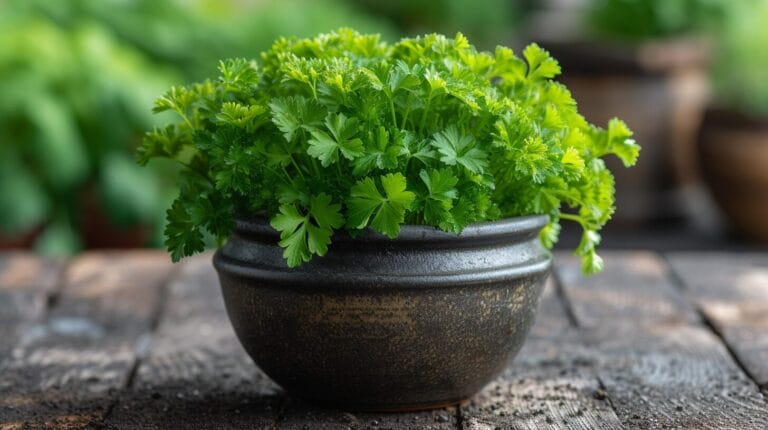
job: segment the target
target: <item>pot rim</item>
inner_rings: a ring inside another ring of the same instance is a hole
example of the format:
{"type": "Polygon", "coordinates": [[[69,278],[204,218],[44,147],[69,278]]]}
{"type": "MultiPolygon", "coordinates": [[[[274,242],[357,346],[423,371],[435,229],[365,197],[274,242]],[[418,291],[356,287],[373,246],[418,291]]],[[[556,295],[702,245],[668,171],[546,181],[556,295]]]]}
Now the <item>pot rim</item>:
{"type": "MultiPolygon", "coordinates": [[[[472,242],[496,238],[515,237],[523,237],[533,234],[537,234],[549,221],[549,215],[527,215],[471,224],[466,227],[458,234],[444,231],[432,226],[408,224],[402,225],[398,236],[393,239],[367,228],[361,231],[359,235],[352,236],[344,229],[333,232],[332,243],[343,242],[390,243],[394,242],[401,243],[416,242],[423,243],[450,242],[456,244],[464,242],[472,242]]],[[[279,232],[272,228],[264,217],[254,216],[236,218],[233,234],[246,237],[261,238],[273,240],[279,237],[279,232]]]]}
{"type": "MultiPolygon", "coordinates": [[[[347,273],[341,278],[325,274],[321,276],[306,265],[294,269],[253,264],[226,255],[225,247],[215,253],[213,262],[218,271],[233,276],[268,281],[272,287],[285,286],[294,289],[298,288],[313,289],[323,286],[344,287],[352,290],[385,288],[409,289],[413,288],[462,287],[521,278],[544,276],[551,269],[552,255],[541,246],[541,254],[530,262],[512,262],[497,267],[480,269],[464,269],[443,273],[374,274],[369,271],[356,269],[347,273]]],[[[545,215],[532,215],[471,224],[459,235],[442,231],[430,226],[418,225],[403,225],[399,237],[392,239],[368,229],[354,239],[343,230],[333,236],[333,243],[345,242],[349,245],[385,249],[397,246],[408,252],[416,252],[420,249],[454,249],[484,247],[492,252],[493,247],[499,244],[521,243],[530,240],[538,240],[538,232],[548,221],[549,217],[545,215]]],[[[276,243],[280,234],[271,227],[263,217],[240,218],[233,236],[238,236],[247,241],[271,242],[276,243]]]]}
{"type": "Polygon", "coordinates": [[[730,107],[725,105],[714,104],[708,107],[705,112],[704,121],[704,126],[712,127],[716,126],[725,129],[733,129],[747,131],[755,131],[764,132],[768,130],[768,115],[751,112],[747,109],[730,107]]]}

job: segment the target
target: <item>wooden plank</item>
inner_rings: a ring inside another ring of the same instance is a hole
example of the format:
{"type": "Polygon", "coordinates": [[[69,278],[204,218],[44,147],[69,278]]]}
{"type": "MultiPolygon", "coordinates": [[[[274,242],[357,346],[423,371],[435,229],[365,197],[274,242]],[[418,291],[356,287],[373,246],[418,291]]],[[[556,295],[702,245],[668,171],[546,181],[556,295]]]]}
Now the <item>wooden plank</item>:
{"type": "Polygon", "coordinates": [[[59,278],[62,273],[64,265],[63,260],[55,260],[38,258],[32,254],[23,252],[1,252],[0,257],[0,370],[5,357],[8,357],[19,339],[20,333],[29,325],[40,320],[46,313],[49,301],[55,296],[57,287],[61,284],[59,278]]]}
{"type": "Polygon", "coordinates": [[[586,328],[599,327],[609,322],[613,327],[619,324],[642,324],[647,325],[685,323],[695,323],[700,321],[695,309],[677,289],[670,278],[668,269],[663,259],[659,256],[650,252],[615,251],[604,254],[606,270],[598,276],[583,278],[578,258],[565,254],[557,254],[557,275],[565,288],[574,314],[580,326],[586,328]]]}
{"type": "Polygon", "coordinates": [[[692,315],[692,307],[686,304],[670,280],[662,281],[667,272],[661,258],[643,253],[608,253],[605,274],[589,278],[578,276],[578,262],[561,258],[558,270],[565,294],[592,350],[592,358],[597,364],[597,373],[620,419],[628,428],[679,428],[696,429],[719,428],[768,429],[768,410],[758,387],[742,372],[719,339],[692,315]],[[633,309],[628,298],[619,298],[613,289],[624,291],[635,300],[647,300],[633,309]],[[632,288],[647,289],[641,293],[633,293],[632,288]],[[679,317],[673,314],[672,309],[678,309],[679,317]]]}
{"type": "Polygon", "coordinates": [[[79,428],[97,425],[113,402],[112,393],[125,385],[135,361],[135,348],[150,330],[160,304],[161,286],[171,270],[171,265],[166,256],[155,252],[141,251],[128,253],[97,253],[85,254],[74,261],[68,269],[65,283],[55,306],[44,321],[27,329],[3,370],[3,377],[0,381],[0,422],[4,423],[4,428],[48,427],[65,428],[79,428]]]}
{"type": "Polygon", "coordinates": [[[318,408],[299,401],[290,400],[279,425],[279,429],[301,430],[305,429],[332,430],[363,429],[380,429],[403,430],[411,429],[440,430],[457,429],[457,412],[455,407],[444,408],[430,411],[403,413],[389,413],[385,414],[348,412],[318,408]]]}
{"type": "Polygon", "coordinates": [[[689,294],[690,298],[696,303],[709,322],[716,328],[754,380],[766,391],[768,391],[768,254],[682,253],[675,253],[668,256],[669,263],[689,294]]]}
{"type": "Polygon", "coordinates": [[[239,344],[226,314],[218,280],[210,260],[212,255],[207,254],[186,260],[169,285],[166,305],[148,354],[141,362],[132,387],[118,402],[107,421],[107,428],[134,428],[157,429],[177,428],[181,423],[190,428],[273,428],[282,399],[280,389],[256,367],[239,344]]]}
{"type": "Polygon", "coordinates": [[[537,320],[532,329],[531,334],[519,356],[508,370],[461,408],[461,428],[477,430],[502,428],[507,429],[590,429],[594,428],[609,429],[623,428],[604,393],[594,372],[594,362],[590,359],[577,330],[573,327],[551,281],[544,290],[537,320]]]}

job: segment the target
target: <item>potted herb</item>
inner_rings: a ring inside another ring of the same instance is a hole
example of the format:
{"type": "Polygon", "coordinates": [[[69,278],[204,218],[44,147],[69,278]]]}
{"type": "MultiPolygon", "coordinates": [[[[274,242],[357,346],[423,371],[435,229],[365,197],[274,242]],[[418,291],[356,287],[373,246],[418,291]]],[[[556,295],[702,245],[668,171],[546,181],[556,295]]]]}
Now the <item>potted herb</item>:
{"type": "Polygon", "coordinates": [[[768,242],[768,174],[766,170],[768,163],[768,89],[765,72],[768,68],[768,29],[765,25],[768,15],[768,2],[763,1],[757,2],[739,2],[724,24],[719,36],[713,72],[715,103],[706,113],[699,141],[699,150],[702,174],[715,199],[736,229],[750,239],[768,242]]]}
{"type": "Polygon", "coordinates": [[[617,211],[613,220],[619,224],[634,225],[658,221],[681,221],[699,210],[699,180],[696,168],[695,141],[709,94],[707,68],[710,57],[710,44],[707,33],[732,2],[716,0],[589,0],[578,3],[583,7],[559,12],[545,12],[532,22],[532,33],[560,62],[564,71],[561,81],[569,87],[579,104],[580,110],[589,121],[601,123],[614,115],[620,115],[632,128],[638,141],[645,142],[643,158],[632,171],[617,171],[615,162],[608,161],[608,167],[616,171],[617,211]]]}
{"type": "Polygon", "coordinates": [[[181,175],[180,194],[168,211],[167,246],[174,260],[202,250],[205,231],[224,244],[214,257],[231,321],[243,345],[262,369],[290,393],[317,401],[354,408],[384,410],[423,408],[453,403],[473,394],[500,372],[522,344],[533,318],[539,294],[552,260],[547,248],[557,240],[561,220],[576,221],[585,231],[577,251],[588,274],[601,270],[602,261],[596,253],[600,229],[613,214],[613,177],[601,158],[614,153],[627,165],[635,164],[639,149],[624,123],[614,118],[605,131],[584,121],[567,89],[551,79],[561,71],[556,61],[535,44],[526,48],[521,59],[506,47],[479,53],[460,33],[452,40],[436,33],[387,45],[377,37],[344,29],[310,39],[279,39],[257,62],[241,59],[221,62],[219,79],[175,88],[157,100],[155,111],[176,111],[180,121],[149,133],[139,154],[141,163],[157,156],[175,159],[188,168],[181,175]]]}

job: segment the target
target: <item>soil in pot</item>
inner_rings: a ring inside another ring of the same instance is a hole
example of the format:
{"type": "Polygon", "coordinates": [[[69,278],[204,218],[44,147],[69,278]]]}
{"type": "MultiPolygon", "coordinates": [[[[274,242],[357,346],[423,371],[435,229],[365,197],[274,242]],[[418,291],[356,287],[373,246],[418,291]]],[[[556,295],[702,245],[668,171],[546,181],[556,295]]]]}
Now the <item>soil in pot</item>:
{"type": "Polygon", "coordinates": [[[265,221],[240,221],[226,246],[216,254],[214,262],[219,274],[228,313],[241,343],[261,369],[290,394],[321,404],[359,410],[393,411],[435,408],[467,399],[498,375],[520,349],[533,321],[540,294],[551,264],[551,254],[542,247],[537,235],[548,219],[538,215],[470,226],[459,237],[424,226],[404,226],[396,240],[368,232],[354,239],[337,233],[327,255],[293,269],[287,269],[277,242],[279,236],[265,221]]]}
{"type": "Polygon", "coordinates": [[[718,204],[737,230],[750,239],[768,243],[768,118],[757,118],[733,111],[713,109],[707,112],[699,141],[699,151],[703,176],[718,204]]]}

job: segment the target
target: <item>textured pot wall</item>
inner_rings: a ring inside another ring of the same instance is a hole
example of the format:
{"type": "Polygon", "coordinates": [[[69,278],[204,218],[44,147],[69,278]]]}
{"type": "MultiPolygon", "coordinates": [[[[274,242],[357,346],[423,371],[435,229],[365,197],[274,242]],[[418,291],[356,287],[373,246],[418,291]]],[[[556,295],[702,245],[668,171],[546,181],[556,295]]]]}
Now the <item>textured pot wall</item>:
{"type": "Polygon", "coordinates": [[[534,318],[541,289],[552,259],[541,246],[536,235],[547,218],[535,217],[469,228],[461,239],[424,227],[407,227],[395,242],[371,233],[355,240],[337,235],[327,255],[293,270],[286,269],[273,235],[264,225],[241,223],[239,230],[215,258],[230,318],[243,345],[258,365],[289,393],[323,403],[361,409],[382,410],[424,408],[455,402],[472,395],[497,375],[520,349],[534,318]]]}
{"type": "Polygon", "coordinates": [[[768,243],[768,119],[758,120],[744,117],[738,114],[719,111],[709,111],[702,129],[699,148],[703,175],[715,199],[734,226],[748,238],[768,243]]]}

